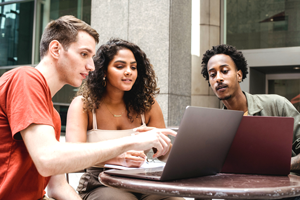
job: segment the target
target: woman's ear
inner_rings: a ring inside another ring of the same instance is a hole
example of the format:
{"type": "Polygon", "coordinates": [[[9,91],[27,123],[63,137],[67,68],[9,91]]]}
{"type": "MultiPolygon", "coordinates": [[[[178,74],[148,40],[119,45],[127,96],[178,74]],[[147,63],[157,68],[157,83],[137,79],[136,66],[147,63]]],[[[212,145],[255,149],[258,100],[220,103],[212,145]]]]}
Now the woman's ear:
{"type": "Polygon", "coordinates": [[[56,59],[58,59],[59,55],[60,55],[62,46],[61,45],[57,40],[52,40],[54,41],[51,41],[49,45],[48,54],[52,57],[56,59]]]}

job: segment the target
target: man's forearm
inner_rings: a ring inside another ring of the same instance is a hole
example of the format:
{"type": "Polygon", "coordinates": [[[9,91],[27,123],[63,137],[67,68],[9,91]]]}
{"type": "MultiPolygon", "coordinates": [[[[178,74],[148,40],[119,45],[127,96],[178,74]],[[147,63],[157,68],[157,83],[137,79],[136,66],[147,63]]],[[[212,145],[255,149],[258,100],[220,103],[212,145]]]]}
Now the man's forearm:
{"type": "Polygon", "coordinates": [[[44,177],[71,172],[78,171],[94,165],[98,163],[102,163],[130,150],[134,150],[139,151],[151,149],[153,147],[159,150],[154,156],[158,157],[167,153],[170,142],[170,139],[161,133],[151,132],[141,133],[137,135],[120,138],[118,139],[105,141],[97,143],[60,143],[55,139],[53,127],[46,125],[39,125],[33,124],[21,132],[22,138],[33,161],[38,171],[44,177]]]}
{"type": "Polygon", "coordinates": [[[125,138],[124,138],[114,140],[101,142],[97,143],[60,143],[58,142],[55,146],[55,152],[50,152],[52,148],[45,149],[43,153],[46,155],[51,155],[46,159],[41,161],[42,168],[45,169],[45,173],[41,173],[45,176],[50,176],[52,175],[78,171],[89,167],[94,165],[98,163],[102,163],[115,157],[124,152],[129,150],[133,147],[132,143],[128,142],[127,143],[125,138]]]}

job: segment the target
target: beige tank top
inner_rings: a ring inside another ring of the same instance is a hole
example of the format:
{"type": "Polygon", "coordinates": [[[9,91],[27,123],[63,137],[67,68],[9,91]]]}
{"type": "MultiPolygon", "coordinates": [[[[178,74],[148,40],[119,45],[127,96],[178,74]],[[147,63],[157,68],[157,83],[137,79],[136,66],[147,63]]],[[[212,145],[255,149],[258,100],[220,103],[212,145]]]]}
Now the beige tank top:
{"type": "MultiPolygon", "coordinates": [[[[97,123],[96,114],[93,109],[93,128],[94,129],[87,131],[87,142],[96,142],[110,140],[119,138],[129,136],[133,133],[134,133],[133,129],[119,130],[102,130],[97,128],[97,123]]],[[[142,123],[144,123],[139,127],[146,127],[144,114],[141,114],[142,123]]]]}
{"type": "MultiPolygon", "coordinates": [[[[132,133],[136,133],[132,130],[134,129],[118,130],[102,130],[97,128],[97,123],[96,114],[93,109],[93,115],[92,113],[93,119],[93,129],[88,131],[87,132],[87,142],[93,143],[91,142],[97,142],[109,140],[116,139],[128,136],[131,136],[132,133]]],[[[139,127],[146,127],[144,114],[141,114],[142,123],[144,123],[139,127]]],[[[102,163],[92,167],[102,168],[105,166],[102,163]]]]}

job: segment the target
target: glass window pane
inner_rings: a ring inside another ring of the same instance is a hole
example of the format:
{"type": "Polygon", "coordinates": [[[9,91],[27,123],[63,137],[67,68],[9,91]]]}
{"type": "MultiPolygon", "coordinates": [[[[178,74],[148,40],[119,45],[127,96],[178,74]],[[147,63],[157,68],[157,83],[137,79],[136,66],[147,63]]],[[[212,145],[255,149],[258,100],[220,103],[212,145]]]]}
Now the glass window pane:
{"type": "Polygon", "coordinates": [[[34,6],[34,1],[30,2],[9,4],[0,7],[0,66],[9,66],[18,65],[31,64],[32,46],[33,20],[34,6]]]}
{"type": "Polygon", "coordinates": [[[54,105],[54,107],[58,112],[60,114],[61,122],[61,136],[65,136],[66,129],[66,125],[67,113],[69,106],[59,105],[54,105]]]}
{"type": "Polygon", "coordinates": [[[298,111],[300,111],[300,80],[298,79],[289,79],[285,80],[269,80],[268,83],[268,93],[271,94],[277,94],[285,97],[295,106],[298,111]]]}
{"type": "Polygon", "coordinates": [[[16,0],[0,0],[0,3],[9,2],[14,1],[16,0]]]}
{"type": "Polygon", "coordinates": [[[65,1],[57,0],[51,0],[50,13],[50,19],[56,19],[64,15],[72,15],[80,19],[81,19],[87,23],[90,24],[91,9],[91,0],[63,0],[65,1]]]}
{"type": "Polygon", "coordinates": [[[57,19],[62,16],[67,15],[72,15],[84,21],[89,24],[90,24],[91,18],[91,0],[43,0],[45,1],[41,2],[37,5],[38,11],[37,9],[38,16],[36,20],[37,24],[36,25],[37,28],[36,33],[36,41],[35,52],[34,64],[38,64],[40,60],[39,45],[42,33],[45,27],[50,20],[54,20],[57,19]]]}
{"type": "Polygon", "coordinates": [[[73,87],[69,85],[66,85],[54,95],[52,99],[53,102],[62,103],[70,103],[74,97],[77,91],[77,88],[73,87]]]}
{"type": "Polygon", "coordinates": [[[2,69],[0,66],[0,77],[6,72],[12,69],[12,68],[7,69],[7,68],[2,69]]]}
{"type": "Polygon", "coordinates": [[[285,47],[300,46],[300,1],[298,0],[227,0],[227,8],[226,15],[227,22],[226,39],[226,43],[236,46],[239,49],[253,49],[268,48],[285,47]]]}

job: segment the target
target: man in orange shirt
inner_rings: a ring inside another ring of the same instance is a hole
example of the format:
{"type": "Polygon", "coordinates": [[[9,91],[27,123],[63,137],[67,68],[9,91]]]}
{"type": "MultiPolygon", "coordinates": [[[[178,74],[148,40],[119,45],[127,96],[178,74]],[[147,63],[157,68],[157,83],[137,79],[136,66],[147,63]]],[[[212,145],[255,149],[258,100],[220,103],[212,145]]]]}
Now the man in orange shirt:
{"type": "Polygon", "coordinates": [[[94,70],[93,57],[95,53],[95,47],[98,42],[98,33],[86,23],[72,16],[64,16],[48,24],[43,34],[40,45],[41,62],[35,67],[21,67],[8,71],[0,79],[0,199],[42,199],[45,194],[44,188],[48,185],[48,195],[56,199],[81,199],[67,183],[63,173],[78,171],[113,158],[128,150],[147,150],[153,148],[158,150],[154,157],[167,154],[171,141],[163,133],[148,132],[129,137],[98,143],[58,143],[61,127],[59,113],[53,108],[52,97],[66,84],[78,87],[89,73],[94,70]]]}

